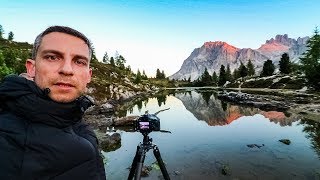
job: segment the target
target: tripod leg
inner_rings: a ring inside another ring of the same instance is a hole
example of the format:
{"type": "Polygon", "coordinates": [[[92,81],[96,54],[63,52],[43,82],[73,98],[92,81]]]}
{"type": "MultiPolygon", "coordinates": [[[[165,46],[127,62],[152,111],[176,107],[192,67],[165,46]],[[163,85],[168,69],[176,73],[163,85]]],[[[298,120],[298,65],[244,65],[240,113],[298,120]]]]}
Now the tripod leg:
{"type": "Polygon", "coordinates": [[[145,152],[144,148],[140,148],[139,151],[139,157],[137,159],[137,165],[135,173],[135,180],[140,180],[141,176],[141,173],[145,157],[146,152],[145,152]]]}
{"type": "Polygon", "coordinates": [[[128,178],[128,180],[132,180],[135,172],[136,170],[137,165],[138,161],[138,159],[141,155],[139,154],[140,150],[140,146],[137,146],[137,148],[136,153],[131,166],[130,172],[128,178]]]}
{"type": "Polygon", "coordinates": [[[170,178],[167,171],[164,163],[161,157],[159,149],[157,146],[155,146],[153,152],[155,156],[160,167],[162,173],[165,180],[170,180],[170,178]]]}

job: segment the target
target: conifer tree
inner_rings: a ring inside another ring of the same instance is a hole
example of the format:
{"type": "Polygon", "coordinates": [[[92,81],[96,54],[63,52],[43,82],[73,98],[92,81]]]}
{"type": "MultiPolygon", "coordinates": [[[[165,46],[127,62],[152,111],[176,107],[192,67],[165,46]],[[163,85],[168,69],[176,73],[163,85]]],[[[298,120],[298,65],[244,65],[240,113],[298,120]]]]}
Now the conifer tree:
{"type": "Polygon", "coordinates": [[[226,81],[233,82],[233,79],[231,73],[230,66],[228,63],[226,73],[226,81]]]}
{"type": "Polygon", "coordinates": [[[201,80],[202,84],[206,86],[211,85],[212,81],[211,82],[212,79],[209,73],[208,72],[207,68],[206,67],[201,77],[201,80]]]}
{"type": "Polygon", "coordinates": [[[166,74],[165,76],[164,70],[162,70],[161,75],[161,79],[165,79],[166,78],[166,74]]]}
{"type": "Polygon", "coordinates": [[[134,81],[136,84],[140,83],[142,79],[140,70],[138,69],[136,77],[134,81]]]}
{"type": "Polygon", "coordinates": [[[114,68],[115,66],[115,62],[113,57],[111,57],[110,59],[110,63],[114,68]]]}
{"type": "Polygon", "coordinates": [[[279,62],[279,71],[284,74],[290,74],[292,71],[292,65],[289,59],[289,55],[287,53],[283,53],[285,54],[282,54],[282,56],[279,62]]]}
{"type": "Polygon", "coordinates": [[[92,55],[91,60],[94,61],[98,62],[98,59],[97,59],[94,46],[91,44],[92,48],[92,55]]]}
{"type": "Polygon", "coordinates": [[[274,71],[275,71],[275,67],[271,60],[268,59],[268,60],[264,62],[263,69],[260,75],[262,77],[266,76],[270,76],[273,75],[274,71]]]}
{"type": "Polygon", "coordinates": [[[102,62],[108,64],[110,63],[109,57],[107,52],[104,53],[106,54],[104,54],[102,62]]]}
{"type": "Polygon", "coordinates": [[[156,72],[156,79],[160,79],[161,77],[161,73],[159,69],[157,69],[156,72]]]}
{"type": "Polygon", "coordinates": [[[1,24],[0,27],[0,39],[2,39],[3,38],[4,30],[1,24]]]}
{"type": "Polygon", "coordinates": [[[240,77],[246,77],[248,74],[248,70],[246,66],[241,62],[239,69],[239,73],[240,77]]]}
{"type": "Polygon", "coordinates": [[[8,40],[11,41],[14,39],[14,35],[12,31],[10,31],[8,35],[8,40]]]}
{"type": "Polygon", "coordinates": [[[314,35],[308,40],[307,44],[308,50],[304,53],[302,59],[301,57],[302,68],[305,74],[307,80],[310,86],[314,87],[316,90],[320,90],[320,37],[318,29],[316,28],[314,32],[314,35]]]}
{"type": "Polygon", "coordinates": [[[249,59],[248,63],[247,64],[248,76],[254,76],[255,75],[255,71],[254,66],[251,60],[249,59]]]}
{"type": "Polygon", "coordinates": [[[222,64],[220,68],[219,79],[218,84],[219,86],[223,86],[226,82],[226,77],[225,66],[223,65],[222,64]]]}
{"type": "Polygon", "coordinates": [[[145,72],[145,70],[143,70],[142,77],[143,80],[147,80],[148,78],[145,72]]]}
{"type": "Polygon", "coordinates": [[[214,86],[217,86],[218,84],[218,77],[215,71],[214,71],[212,75],[212,82],[214,86]]]}
{"type": "Polygon", "coordinates": [[[234,80],[238,79],[239,78],[240,78],[239,70],[238,69],[234,69],[233,74],[234,75],[232,75],[234,80]]]}

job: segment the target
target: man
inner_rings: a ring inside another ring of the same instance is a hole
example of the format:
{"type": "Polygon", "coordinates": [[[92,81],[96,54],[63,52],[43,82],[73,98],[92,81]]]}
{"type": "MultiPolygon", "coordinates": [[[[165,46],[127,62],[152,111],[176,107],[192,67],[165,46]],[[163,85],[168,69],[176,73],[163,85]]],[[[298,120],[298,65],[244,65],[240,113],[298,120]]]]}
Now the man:
{"type": "Polygon", "coordinates": [[[13,180],[18,179],[29,180],[45,180],[49,179],[60,180],[87,180],[106,179],[102,160],[97,148],[97,138],[91,129],[82,120],[83,113],[88,107],[92,105],[91,101],[82,95],[86,89],[86,85],[90,82],[92,71],[89,66],[92,53],[92,48],[89,40],[81,33],[68,27],[58,26],[52,26],[47,29],[38,36],[35,41],[32,54],[32,59],[26,60],[27,78],[13,75],[6,77],[0,87],[0,180],[13,180]]]}

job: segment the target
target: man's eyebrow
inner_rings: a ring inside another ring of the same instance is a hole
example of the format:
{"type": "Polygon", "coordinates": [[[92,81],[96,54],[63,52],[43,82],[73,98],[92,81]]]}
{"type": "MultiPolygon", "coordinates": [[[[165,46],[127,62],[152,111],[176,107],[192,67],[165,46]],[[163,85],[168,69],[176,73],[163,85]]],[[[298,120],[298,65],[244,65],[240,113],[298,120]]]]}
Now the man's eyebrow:
{"type": "MultiPolygon", "coordinates": [[[[43,49],[42,54],[51,53],[56,54],[60,56],[63,56],[64,54],[65,53],[55,50],[44,50],[43,49]]],[[[89,60],[86,56],[80,55],[76,55],[75,54],[74,59],[83,59],[89,62],[89,60]]]]}
{"type": "Polygon", "coordinates": [[[61,56],[63,56],[63,53],[59,51],[55,50],[43,50],[41,54],[45,54],[50,53],[57,54],[61,56]]]}

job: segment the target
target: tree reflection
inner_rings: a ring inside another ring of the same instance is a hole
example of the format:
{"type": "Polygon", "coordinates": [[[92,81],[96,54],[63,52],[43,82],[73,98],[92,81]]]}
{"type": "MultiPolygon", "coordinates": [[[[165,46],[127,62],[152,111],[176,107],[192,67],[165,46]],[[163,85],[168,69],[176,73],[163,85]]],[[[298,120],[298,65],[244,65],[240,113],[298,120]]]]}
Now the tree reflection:
{"type": "Polygon", "coordinates": [[[305,136],[311,140],[311,145],[312,147],[318,155],[319,159],[320,157],[320,123],[318,122],[306,119],[302,119],[300,123],[301,124],[305,125],[304,126],[303,132],[309,133],[307,134],[309,135],[305,136]]]}
{"type": "Polygon", "coordinates": [[[139,112],[141,112],[142,107],[143,105],[143,101],[138,101],[136,104],[139,112]]]}
{"type": "Polygon", "coordinates": [[[117,116],[120,117],[125,117],[127,114],[127,110],[125,109],[120,109],[122,110],[118,110],[117,116]]]}
{"type": "Polygon", "coordinates": [[[202,91],[204,92],[199,92],[202,96],[202,97],[205,101],[208,106],[210,98],[212,96],[213,92],[211,91],[202,91]]]}
{"type": "Polygon", "coordinates": [[[224,101],[221,101],[221,105],[223,110],[226,111],[227,111],[228,107],[228,103],[224,101]]]}
{"type": "Polygon", "coordinates": [[[156,97],[158,102],[159,108],[160,106],[161,108],[162,102],[165,106],[166,100],[167,95],[160,95],[156,97]]]}

